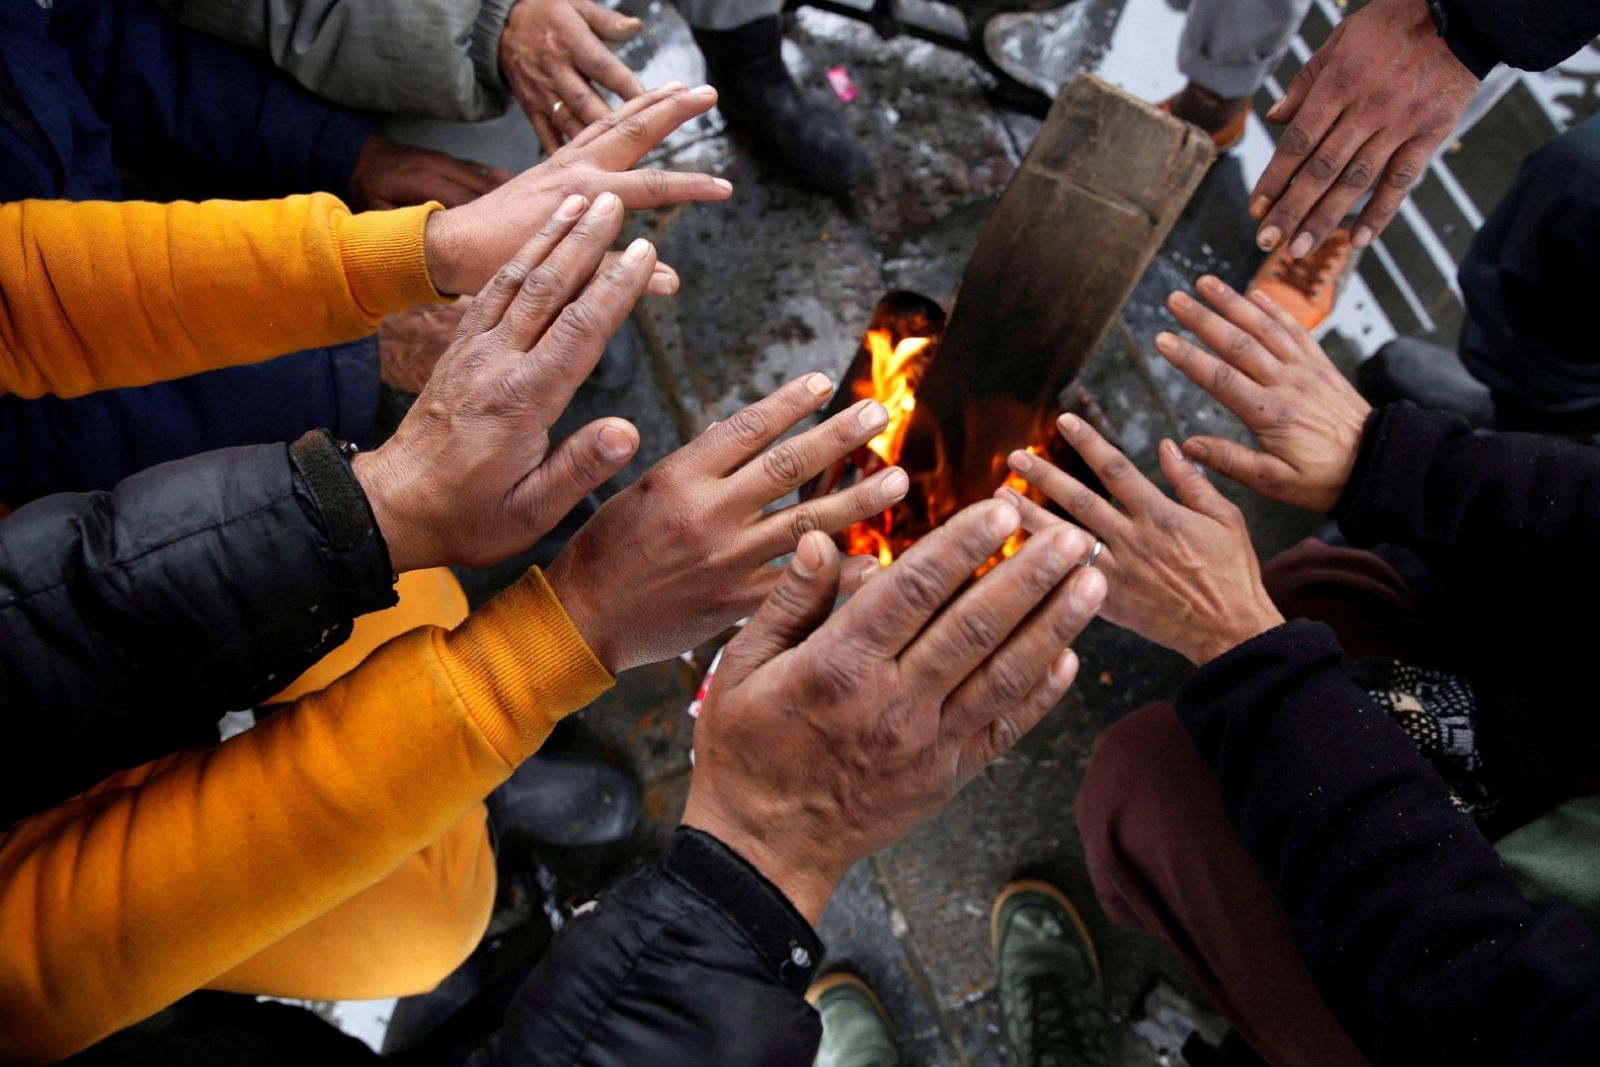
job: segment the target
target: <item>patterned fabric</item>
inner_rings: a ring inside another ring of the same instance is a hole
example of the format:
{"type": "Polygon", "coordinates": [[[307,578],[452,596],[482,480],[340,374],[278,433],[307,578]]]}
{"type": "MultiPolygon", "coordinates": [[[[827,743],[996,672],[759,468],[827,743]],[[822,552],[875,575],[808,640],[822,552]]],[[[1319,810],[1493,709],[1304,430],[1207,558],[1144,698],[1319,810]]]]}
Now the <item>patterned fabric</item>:
{"type": "Polygon", "coordinates": [[[1352,665],[1352,673],[1373,699],[1395,719],[1446,784],[1453,806],[1479,820],[1492,814],[1497,803],[1482,781],[1482,757],[1478,750],[1475,727],[1476,699],[1471,685],[1464,678],[1391,660],[1362,660],[1352,665]]]}

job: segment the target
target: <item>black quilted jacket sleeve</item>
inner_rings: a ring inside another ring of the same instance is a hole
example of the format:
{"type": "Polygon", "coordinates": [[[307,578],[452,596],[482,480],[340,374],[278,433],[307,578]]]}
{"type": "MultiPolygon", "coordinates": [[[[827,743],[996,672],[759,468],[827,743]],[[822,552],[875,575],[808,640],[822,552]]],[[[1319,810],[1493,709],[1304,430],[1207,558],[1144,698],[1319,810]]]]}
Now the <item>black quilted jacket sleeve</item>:
{"type": "Polygon", "coordinates": [[[1543,71],[1572,56],[1600,34],[1600,0],[1428,0],[1438,29],[1459,60],[1481,79],[1499,62],[1525,70],[1543,71]]]}
{"type": "Polygon", "coordinates": [[[111,491],[43,497],[0,522],[0,827],[70,797],[112,773],[188,745],[214,743],[218,716],[268,697],[348,636],[354,616],[395,602],[387,550],[357,485],[327,435],[315,434],[294,444],[225,449],[158,466],[128,478],[111,491]]]}

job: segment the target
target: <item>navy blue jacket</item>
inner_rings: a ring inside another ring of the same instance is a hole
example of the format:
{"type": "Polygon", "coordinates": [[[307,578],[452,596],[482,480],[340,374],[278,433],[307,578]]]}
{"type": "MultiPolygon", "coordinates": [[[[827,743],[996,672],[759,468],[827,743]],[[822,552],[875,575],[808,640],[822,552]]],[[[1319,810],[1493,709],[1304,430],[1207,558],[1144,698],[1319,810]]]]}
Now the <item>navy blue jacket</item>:
{"type": "MultiPolygon", "coordinates": [[[[361,146],[372,132],[369,119],[321,102],[245,51],[182,28],[145,0],[57,0],[47,9],[34,0],[0,0],[0,201],[30,198],[123,200],[131,190],[155,199],[222,197],[265,198],[322,190],[344,195],[361,146]]],[[[71,400],[0,397],[0,500],[14,507],[50,491],[102,489],[149,465],[224,446],[293,440],[311,426],[327,426],[340,437],[366,443],[377,410],[377,349],[371,338],[177,382],[71,400]]]]}

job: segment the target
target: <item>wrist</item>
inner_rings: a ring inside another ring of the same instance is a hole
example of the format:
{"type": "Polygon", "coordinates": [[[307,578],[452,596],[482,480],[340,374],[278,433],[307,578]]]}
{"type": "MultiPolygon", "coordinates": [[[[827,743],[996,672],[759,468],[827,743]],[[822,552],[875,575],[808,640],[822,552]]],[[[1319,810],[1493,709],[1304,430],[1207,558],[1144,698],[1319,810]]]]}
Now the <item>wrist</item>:
{"type": "Polygon", "coordinates": [[[419,524],[406,513],[402,503],[408,494],[385,460],[383,447],[375,452],[358,454],[351,459],[352,472],[364,492],[380,533],[387,545],[393,571],[397,574],[439,564],[437,553],[427,551],[419,534],[419,524]]]}
{"type": "Polygon", "coordinates": [[[1197,667],[1201,667],[1237,647],[1285,623],[1284,617],[1269,600],[1264,600],[1223,620],[1217,620],[1204,628],[1205,636],[1186,652],[1186,657],[1197,667]]]}
{"type": "Polygon", "coordinates": [[[460,213],[463,207],[432,211],[427,218],[424,233],[424,261],[431,283],[439,293],[458,296],[474,290],[465,277],[465,250],[468,243],[462,238],[460,213]]]}
{"type": "Polygon", "coordinates": [[[771,841],[761,830],[748,829],[721,816],[719,812],[709,806],[696,803],[693,792],[682,820],[682,825],[712,836],[747,862],[783,894],[793,907],[815,928],[819,923],[820,916],[844,871],[832,872],[823,865],[795,855],[779,843],[771,841]]]}
{"type": "Polygon", "coordinates": [[[609,632],[588,594],[589,583],[577,578],[572,571],[567,550],[563,550],[544,572],[545,580],[556,595],[569,620],[599,662],[614,676],[629,666],[623,662],[621,652],[609,638],[609,632]]]}

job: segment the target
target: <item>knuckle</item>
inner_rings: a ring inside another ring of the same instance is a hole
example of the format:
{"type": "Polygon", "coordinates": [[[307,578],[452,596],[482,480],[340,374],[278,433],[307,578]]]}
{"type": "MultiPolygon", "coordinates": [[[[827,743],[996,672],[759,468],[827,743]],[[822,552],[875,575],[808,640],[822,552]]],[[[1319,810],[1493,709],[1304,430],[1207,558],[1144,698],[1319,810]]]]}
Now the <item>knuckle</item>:
{"type": "Polygon", "coordinates": [[[1214,372],[1212,385],[1215,391],[1224,394],[1230,390],[1237,378],[1237,372],[1229,365],[1219,362],[1214,372]]]}
{"type": "Polygon", "coordinates": [[[1243,330],[1235,328],[1230,335],[1228,342],[1228,347],[1231,353],[1238,357],[1246,356],[1252,350],[1253,340],[1250,334],[1243,330]]]}
{"type": "Polygon", "coordinates": [[[982,651],[996,647],[1000,638],[999,626],[988,612],[974,609],[963,613],[956,619],[956,629],[960,640],[969,648],[982,651]]]}
{"type": "Polygon", "coordinates": [[[640,113],[635,113],[614,123],[617,130],[624,136],[631,140],[642,140],[648,135],[649,125],[640,113]]]}
{"type": "Polygon", "coordinates": [[[896,566],[899,571],[896,587],[901,597],[912,610],[930,615],[943,604],[944,598],[942,576],[923,557],[911,556],[899,561],[896,566]]]}
{"type": "Polygon", "coordinates": [[[791,544],[797,544],[804,535],[822,527],[814,508],[808,505],[800,505],[790,509],[786,521],[788,539],[791,544]]]}
{"type": "Polygon", "coordinates": [[[858,683],[858,674],[851,657],[836,655],[812,657],[808,674],[808,681],[813,692],[821,699],[828,702],[842,701],[854,693],[858,683]]]}
{"type": "Polygon", "coordinates": [[[1341,63],[1334,66],[1328,71],[1331,86],[1338,96],[1348,96],[1361,88],[1365,79],[1361,68],[1355,64],[1341,63]]]}
{"type": "Polygon", "coordinates": [[[1415,164],[1408,162],[1401,162],[1391,168],[1385,178],[1385,183],[1390,189],[1402,192],[1409,189],[1419,176],[1420,170],[1415,164]]]}
{"type": "Polygon", "coordinates": [[[575,301],[566,305],[561,312],[560,320],[565,330],[574,335],[585,337],[599,336],[601,325],[591,309],[582,301],[575,301]]]}
{"type": "Polygon", "coordinates": [[[905,744],[908,732],[908,721],[902,709],[892,706],[874,720],[869,736],[869,743],[878,750],[891,751],[899,749],[905,744]]]}
{"type": "Polygon", "coordinates": [[[657,198],[663,198],[669,195],[672,189],[672,180],[667,171],[657,168],[644,168],[638,172],[650,195],[657,198]]]}
{"type": "Polygon", "coordinates": [[[1310,137],[1303,128],[1297,125],[1291,125],[1283,134],[1278,143],[1278,151],[1294,157],[1302,157],[1310,153],[1313,146],[1310,137]]]}
{"type": "Polygon", "coordinates": [[[766,452],[761,461],[765,477],[773,486],[789,486],[801,481],[804,476],[804,470],[796,448],[788,443],[766,452]]]}
{"type": "Polygon", "coordinates": [[[754,407],[747,407],[736,412],[723,423],[729,434],[742,444],[753,446],[765,441],[768,435],[768,423],[762,413],[754,407]]]}
{"type": "Polygon", "coordinates": [[[1004,714],[997,718],[989,725],[987,741],[990,752],[995,756],[1005,753],[1015,746],[1022,736],[1021,726],[1014,715],[1004,714]]]}
{"type": "Polygon", "coordinates": [[[1093,491],[1085,487],[1074,492],[1068,502],[1069,511],[1079,516],[1091,514],[1096,510],[1100,500],[1093,491]]]}
{"type": "Polygon", "coordinates": [[[1119,453],[1107,461],[1101,472],[1103,478],[1109,481],[1120,481],[1128,477],[1133,473],[1134,469],[1130,461],[1119,453]]]}
{"type": "Polygon", "coordinates": [[[988,687],[992,700],[1004,706],[1014,706],[1026,696],[1030,686],[1019,657],[1015,653],[1003,652],[996,655],[988,680],[988,687]]]}
{"type": "Polygon", "coordinates": [[[1371,183],[1375,170],[1375,165],[1368,159],[1356,159],[1344,171],[1340,179],[1341,184],[1359,190],[1364,189],[1371,183]]]}
{"type": "Polygon", "coordinates": [[[1309,176],[1319,182],[1326,182],[1330,180],[1339,172],[1340,162],[1337,158],[1326,154],[1318,154],[1307,163],[1305,169],[1309,176]]]}

